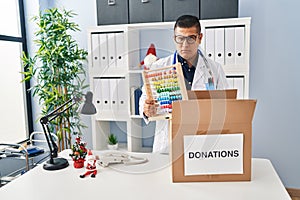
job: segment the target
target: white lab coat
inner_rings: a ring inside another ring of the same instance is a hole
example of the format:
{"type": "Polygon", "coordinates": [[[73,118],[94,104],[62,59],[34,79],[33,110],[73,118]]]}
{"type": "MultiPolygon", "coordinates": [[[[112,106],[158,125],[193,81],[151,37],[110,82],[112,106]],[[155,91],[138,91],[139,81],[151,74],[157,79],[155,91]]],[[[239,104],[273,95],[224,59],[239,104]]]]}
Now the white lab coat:
{"type": "MultiPolygon", "coordinates": [[[[168,120],[156,120],[156,126],[154,138],[153,148],[153,152],[169,153],[169,145],[168,124],[168,120]]],[[[209,76],[209,73],[204,61],[203,56],[199,55],[191,90],[206,90],[205,82],[206,84],[209,76]]],[[[211,70],[216,89],[222,90],[228,88],[228,85],[225,74],[221,65],[207,58],[206,58],[209,66],[211,70]]],[[[160,59],[151,65],[151,70],[159,67],[168,66],[172,65],[174,61],[174,57],[176,54],[160,59]]],[[[145,90],[143,86],[142,92],[143,92],[140,98],[139,105],[139,109],[142,116],[143,114],[143,109],[146,96],[145,90]]],[[[146,123],[147,124],[150,122],[143,116],[146,123]]],[[[176,60],[177,62],[177,57],[176,60]]]]}

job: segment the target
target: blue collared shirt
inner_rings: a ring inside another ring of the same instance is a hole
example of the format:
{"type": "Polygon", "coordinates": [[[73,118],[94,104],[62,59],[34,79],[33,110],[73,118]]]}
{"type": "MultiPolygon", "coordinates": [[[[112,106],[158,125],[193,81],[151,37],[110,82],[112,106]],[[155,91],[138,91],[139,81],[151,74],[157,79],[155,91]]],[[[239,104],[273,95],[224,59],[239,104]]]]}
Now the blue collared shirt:
{"type": "Polygon", "coordinates": [[[183,58],[178,54],[177,55],[178,62],[180,62],[182,67],[183,75],[184,75],[186,88],[187,90],[191,90],[191,87],[192,85],[195,72],[196,69],[194,65],[191,67],[190,68],[186,60],[183,58]]]}

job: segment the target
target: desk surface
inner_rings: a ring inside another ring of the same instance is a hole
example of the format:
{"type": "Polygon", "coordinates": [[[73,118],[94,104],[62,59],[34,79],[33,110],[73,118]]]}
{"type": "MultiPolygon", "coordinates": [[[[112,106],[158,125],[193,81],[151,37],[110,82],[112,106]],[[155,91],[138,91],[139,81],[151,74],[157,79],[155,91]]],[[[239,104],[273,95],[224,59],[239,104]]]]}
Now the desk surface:
{"type": "MultiPolygon", "coordinates": [[[[186,199],[191,200],[195,199],[232,200],[257,200],[261,199],[284,200],[290,198],[273,167],[270,161],[265,159],[252,159],[252,181],[248,182],[208,182],[186,183],[172,183],[171,166],[169,160],[169,156],[158,154],[134,154],[140,156],[147,157],[149,162],[138,165],[127,165],[119,164],[110,166],[106,168],[100,167],[96,178],[87,177],[83,179],[78,176],[84,173],[86,169],[75,169],[70,159],[70,167],[57,171],[47,171],[43,169],[41,165],[28,172],[12,182],[0,188],[0,195],[1,199],[24,199],[37,200],[70,199],[74,200],[91,199],[141,199],[145,200],[152,199],[186,199]]],[[[69,159],[67,151],[60,153],[60,156],[69,159]]],[[[102,152],[93,152],[97,155],[101,155],[102,152]]]]}

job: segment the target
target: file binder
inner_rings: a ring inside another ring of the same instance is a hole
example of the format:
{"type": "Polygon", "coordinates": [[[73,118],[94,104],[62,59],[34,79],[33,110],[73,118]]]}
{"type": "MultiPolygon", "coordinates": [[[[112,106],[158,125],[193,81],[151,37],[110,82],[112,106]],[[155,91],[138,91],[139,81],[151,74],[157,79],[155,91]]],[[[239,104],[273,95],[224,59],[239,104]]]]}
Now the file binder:
{"type": "Polygon", "coordinates": [[[94,85],[94,96],[93,98],[94,104],[96,107],[98,112],[101,112],[102,110],[103,99],[102,98],[102,92],[101,79],[97,78],[94,78],[93,83],[94,83],[93,87],[94,85]]]}
{"type": "Polygon", "coordinates": [[[126,61],[125,44],[124,37],[124,32],[120,32],[115,34],[116,50],[116,67],[121,69],[126,67],[126,64],[124,63],[128,63],[126,61]]]}
{"type": "Polygon", "coordinates": [[[235,62],[235,28],[229,27],[231,28],[225,28],[225,65],[233,65],[235,62]]]}
{"type": "Polygon", "coordinates": [[[244,77],[238,77],[234,78],[234,88],[238,90],[237,97],[237,99],[244,99],[244,77]]]}
{"type": "Polygon", "coordinates": [[[205,42],[206,47],[205,48],[207,57],[213,60],[215,59],[215,54],[214,56],[215,49],[214,51],[215,41],[215,31],[212,27],[211,29],[207,29],[205,30],[206,44],[205,42]]]}
{"type": "Polygon", "coordinates": [[[235,30],[235,57],[236,59],[235,63],[238,64],[244,64],[244,60],[245,44],[245,38],[244,27],[236,27],[235,30]]]}
{"type": "Polygon", "coordinates": [[[106,72],[108,68],[108,52],[107,35],[105,33],[101,33],[100,35],[99,33],[99,38],[100,44],[99,42],[100,48],[100,62],[101,72],[102,74],[106,72]]]}
{"type": "Polygon", "coordinates": [[[108,42],[108,50],[109,64],[109,68],[113,69],[116,68],[116,46],[115,37],[115,33],[109,33],[107,34],[108,38],[107,36],[108,42]]]}
{"type": "Polygon", "coordinates": [[[134,86],[130,88],[130,109],[131,115],[135,115],[135,95],[134,95],[136,88],[135,86],[134,86]]]}
{"type": "Polygon", "coordinates": [[[110,79],[105,77],[106,78],[102,78],[100,79],[101,81],[101,88],[102,98],[103,104],[102,102],[102,107],[104,111],[110,110],[110,89],[109,91],[110,87],[110,79]]]}
{"type": "Polygon", "coordinates": [[[226,78],[228,83],[228,89],[236,89],[237,91],[237,97],[235,98],[240,99],[244,99],[244,76],[230,76],[226,78]]]}
{"type": "Polygon", "coordinates": [[[117,87],[118,79],[112,78],[110,79],[109,80],[110,90],[109,88],[110,95],[110,103],[112,112],[116,113],[118,108],[118,89],[117,87]]]}
{"type": "Polygon", "coordinates": [[[128,100],[127,95],[129,91],[127,89],[127,85],[125,77],[121,77],[123,78],[119,78],[118,81],[117,85],[118,87],[118,109],[119,111],[123,111],[123,112],[127,110],[128,103],[127,100],[128,100]]]}
{"type": "Polygon", "coordinates": [[[92,45],[92,53],[91,51],[92,59],[92,68],[93,66],[94,70],[97,70],[97,72],[100,68],[100,47],[99,43],[100,45],[98,34],[93,34],[91,35],[92,45]]]}
{"type": "Polygon", "coordinates": [[[224,65],[224,47],[225,43],[224,36],[224,28],[216,28],[215,31],[215,61],[221,64],[222,65],[224,65]]]}
{"type": "Polygon", "coordinates": [[[232,77],[228,77],[226,78],[228,85],[228,89],[233,89],[234,87],[234,78],[232,77]]]}

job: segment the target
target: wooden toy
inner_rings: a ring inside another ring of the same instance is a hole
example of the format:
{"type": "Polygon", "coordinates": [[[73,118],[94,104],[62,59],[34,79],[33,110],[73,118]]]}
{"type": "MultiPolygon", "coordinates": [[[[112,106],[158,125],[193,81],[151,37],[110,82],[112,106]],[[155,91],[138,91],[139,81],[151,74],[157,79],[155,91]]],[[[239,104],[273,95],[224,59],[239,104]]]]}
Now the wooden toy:
{"type": "Polygon", "coordinates": [[[169,66],[148,70],[143,70],[143,77],[144,85],[146,93],[148,99],[155,100],[157,108],[157,114],[153,117],[162,116],[170,116],[170,113],[172,113],[172,102],[180,100],[188,100],[188,97],[185,85],[184,78],[181,65],[178,62],[177,64],[169,66]]]}

